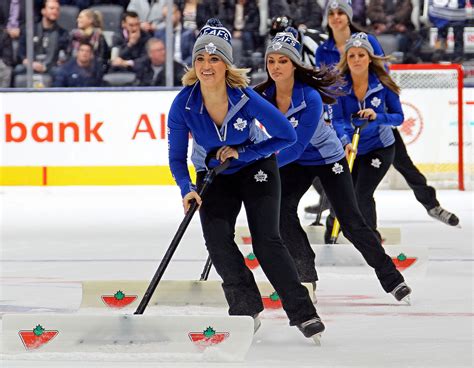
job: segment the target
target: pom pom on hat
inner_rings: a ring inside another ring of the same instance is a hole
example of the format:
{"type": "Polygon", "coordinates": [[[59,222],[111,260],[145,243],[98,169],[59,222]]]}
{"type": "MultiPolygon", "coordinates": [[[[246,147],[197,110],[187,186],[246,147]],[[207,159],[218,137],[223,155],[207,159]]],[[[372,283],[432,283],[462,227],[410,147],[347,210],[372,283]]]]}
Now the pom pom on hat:
{"type": "Polygon", "coordinates": [[[282,54],[290,58],[295,64],[299,65],[303,65],[302,56],[302,47],[297,38],[298,32],[295,28],[291,27],[287,27],[284,32],[280,32],[276,34],[267,48],[265,56],[265,60],[267,60],[269,54],[274,53],[282,54]]]}

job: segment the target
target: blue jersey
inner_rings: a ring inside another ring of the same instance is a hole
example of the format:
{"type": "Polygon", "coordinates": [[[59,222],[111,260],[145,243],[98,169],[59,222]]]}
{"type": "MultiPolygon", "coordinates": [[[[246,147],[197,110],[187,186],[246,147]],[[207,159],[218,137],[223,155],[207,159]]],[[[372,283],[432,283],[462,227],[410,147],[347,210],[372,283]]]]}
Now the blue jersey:
{"type": "Polygon", "coordinates": [[[369,72],[369,87],[363,100],[359,101],[355,95],[352,86],[353,86],[350,74],[346,74],[347,85],[343,88],[347,95],[338,98],[337,104],[333,106],[333,116],[332,123],[339,137],[344,145],[351,142],[354,131],[351,121],[351,114],[356,113],[361,109],[372,108],[377,114],[377,118],[369,123],[361,132],[358,148],[358,154],[362,155],[377,149],[389,146],[394,143],[394,138],[391,127],[401,125],[404,120],[404,117],[399,97],[396,93],[383,85],[375,74],[369,72]]]}
{"type": "Polygon", "coordinates": [[[445,27],[449,25],[461,25],[467,23],[466,2],[465,0],[454,0],[442,2],[430,0],[428,4],[428,10],[429,20],[433,23],[435,27],[440,28],[445,27]]]}
{"type": "MultiPolygon", "coordinates": [[[[344,157],[344,150],[333,128],[322,120],[322,100],[320,94],[313,88],[299,81],[295,81],[292,94],[291,104],[285,115],[296,131],[297,139],[296,143],[280,151],[277,156],[278,162],[280,167],[292,162],[295,162],[302,165],[321,165],[334,163],[344,157]]],[[[274,101],[276,88],[273,83],[267,90],[263,92],[263,96],[270,101],[274,101]]]]}
{"type": "MultiPolygon", "coordinates": [[[[296,141],[296,135],[293,128],[286,118],[272,105],[250,88],[233,88],[227,87],[228,101],[229,106],[227,114],[221,126],[215,124],[205,108],[202,97],[199,81],[192,86],[188,86],[181,90],[174,100],[169,113],[168,124],[169,163],[174,178],[181,190],[182,197],[195,189],[191,182],[187,165],[187,155],[189,135],[191,133],[196,143],[206,155],[223,146],[231,146],[237,148],[240,158],[232,160],[229,168],[222,174],[231,174],[259,159],[270,156],[271,154],[292,144],[296,141]],[[255,118],[263,125],[271,138],[259,142],[255,141],[255,118]]],[[[218,162],[214,159],[210,161],[209,167],[217,166],[218,162]]]]}
{"type": "MultiPolygon", "coordinates": [[[[334,38],[330,38],[317,48],[315,55],[316,60],[316,64],[319,68],[320,66],[325,65],[329,67],[333,67],[339,63],[340,59],[340,55],[339,51],[336,46],[334,38]]],[[[377,56],[384,56],[384,53],[382,47],[374,36],[368,33],[368,39],[374,50],[374,54],[377,56]]]]}

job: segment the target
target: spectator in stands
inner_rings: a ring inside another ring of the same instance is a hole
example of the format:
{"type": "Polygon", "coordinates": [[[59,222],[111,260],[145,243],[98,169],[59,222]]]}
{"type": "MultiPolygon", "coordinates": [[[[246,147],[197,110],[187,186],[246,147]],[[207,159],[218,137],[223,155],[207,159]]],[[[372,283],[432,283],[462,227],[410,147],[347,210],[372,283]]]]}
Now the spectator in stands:
{"type": "Polygon", "coordinates": [[[115,71],[126,70],[130,70],[134,67],[134,61],[146,55],[146,43],[150,37],[149,35],[141,31],[139,18],[137,13],[132,11],[124,12],[122,25],[123,27],[123,31],[121,36],[117,43],[116,47],[118,47],[118,57],[112,57],[111,63],[115,71]]]}
{"type": "MultiPolygon", "coordinates": [[[[234,47],[239,41],[242,49],[239,54],[247,58],[251,56],[251,55],[261,43],[259,35],[260,19],[259,11],[256,0],[236,0],[235,7],[235,14],[232,34],[234,47]]],[[[242,63],[245,65],[250,65],[247,61],[237,57],[235,61],[235,65],[242,63]]]]}
{"type": "Polygon", "coordinates": [[[24,25],[25,19],[25,0],[5,0],[0,3],[0,25],[5,29],[12,40],[18,40],[20,36],[21,29],[24,25]]]}
{"type": "Polygon", "coordinates": [[[413,5],[411,0],[370,0],[367,12],[368,18],[371,23],[371,28],[376,35],[389,34],[398,39],[398,50],[404,53],[404,57],[403,62],[408,63],[415,63],[419,60],[416,54],[421,44],[418,40],[417,34],[415,31],[415,27],[411,20],[413,5]]]}
{"type": "MultiPolygon", "coordinates": [[[[137,60],[134,66],[134,71],[140,86],[166,86],[166,48],[164,43],[162,40],[155,38],[150,38],[146,44],[147,52],[147,56],[137,60]]],[[[173,86],[181,86],[181,79],[185,71],[185,66],[174,60],[173,69],[174,74],[173,77],[173,86]]]]}
{"type": "MultiPolygon", "coordinates": [[[[145,32],[153,34],[158,30],[165,27],[166,20],[163,16],[163,8],[166,4],[166,0],[131,0],[127,10],[137,12],[141,22],[141,29],[145,32]]],[[[198,0],[179,0],[174,2],[181,11],[183,27],[189,29],[197,30],[196,20],[198,0]]]]}
{"type": "Polygon", "coordinates": [[[452,2],[442,2],[430,0],[428,11],[429,19],[438,30],[438,34],[435,46],[435,51],[432,58],[432,62],[439,62],[444,58],[447,47],[447,39],[448,29],[452,26],[454,35],[454,50],[452,59],[456,62],[462,62],[464,55],[464,28],[467,22],[466,11],[466,0],[458,0],[454,8],[452,2]]]}
{"type": "Polygon", "coordinates": [[[127,8],[127,11],[132,11],[137,13],[139,17],[140,21],[140,26],[142,31],[151,35],[158,29],[162,21],[162,9],[164,4],[166,0],[131,0],[127,8]]]}
{"type": "Polygon", "coordinates": [[[11,81],[11,77],[13,61],[13,53],[12,42],[10,37],[6,29],[0,26],[0,88],[6,88],[10,87],[11,81]]]}
{"type": "Polygon", "coordinates": [[[85,9],[80,12],[77,19],[77,28],[71,31],[70,35],[71,39],[71,52],[72,56],[76,56],[78,50],[80,45],[85,42],[89,43],[93,49],[95,57],[99,65],[102,65],[105,72],[110,55],[110,50],[104,37],[102,31],[102,16],[99,12],[89,9],[85,9]]]}
{"type": "Polygon", "coordinates": [[[91,6],[100,5],[108,5],[106,4],[113,5],[119,5],[123,7],[123,9],[127,9],[127,8],[129,4],[130,0],[91,0],[91,6]]]}
{"type": "Polygon", "coordinates": [[[196,21],[197,29],[200,30],[206,23],[208,19],[213,18],[218,18],[221,22],[225,28],[232,32],[233,31],[233,27],[235,11],[235,0],[202,0],[197,3],[196,17],[196,21]]]}
{"type": "MultiPolygon", "coordinates": [[[[69,43],[69,36],[67,31],[60,27],[57,23],[60,12],[60,4],[55,0],[46,0],[41,11],[42,17],[41,21],[34,26],[34,58],[32,66],[35,73],[47,73],[54,74],[54,70],[62,60],[59,59],[65,59],[69,43]]],[[[22,30],[19,47],[19,56],[22,61],[22,65],[18,65],[15,69],[15,74],[21,74],[25,72],[28,61],[26,58],[26,34],[22,30]]]]}
{"type": "Polygon", "coordinates": [[[196,17],[197,19],[197,12],[198,0],[184,0],[180,7],[182,15],[183,26],[184,28],[196,30],[197,28],[196,17]]]}
{"type": "Polygon", "coordinates": [[[77,50],[76,57],[70,60],[60,68],[58,70],[54,77],[53,87],[98,87],[102,85],[102,67],[95,59],[93,46],[86,42],[81,42],[77,50]]]}
{"type": "Polygon", "coordinates": [[[303,27],[304,29],[308,28],[313,29],[321,29],[323,16],[323,10],[316,0],[287,0],[289,9],[289,12],[283,14],[290,14],[293,18],[298,28],[303,27]]]}
{"type": "Polygon", "coordinates": [[[18,56],[17,58],[21,30],[24,26],[25,20],[25,0],[7,0],[0,2],[0,28],[6,30],[7,34],[11,41],[12,47],[12,65],[15,65],[18,61],[18,56]]]}
{"type": "Polygon", "coordinates": [[[91,6],[91,1],[89,0],[59,0],[60,5],[66,5],[75,6],[77,7],[81,10],[83,10],[91,6]]]}
{"type": "MultiPolygon", "coordinates": [[[[175,3],[173,6],[173,30],[174,60],[185,65],[192,65],[192,50],[196,38],[194,30],[185,28],[181,24],[182,15],[180,10],[175,3]]],[[[159,30],[155,33],[155,37],[162,40],[166,45],[166,29],[164,28],[159,30]]],[[[166,5],[163,8],[163,17],[166,18],[168,9],[166,5]]]]}

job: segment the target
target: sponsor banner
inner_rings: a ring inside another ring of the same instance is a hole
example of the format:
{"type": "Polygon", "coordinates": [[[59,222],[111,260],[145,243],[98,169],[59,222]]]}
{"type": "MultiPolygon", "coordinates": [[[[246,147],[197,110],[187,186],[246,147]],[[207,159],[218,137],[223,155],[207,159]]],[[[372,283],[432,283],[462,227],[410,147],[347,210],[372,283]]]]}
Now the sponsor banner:
{"type": "Polygon", "coordinates": [[[168,112],[172,102],[178,91],[155,91],[78,92],[33,93],[0,93],[0,120],[1,166],[100,166],[167,165],[166,125],[168,112]]]}
{"type": "MultiPolygon", "coordinates": [[[[178,91],[67,91],[63,92],[26,92],[0,93],[0,185],[110,185],[119,184],[138,185],[173,184],[168,165],[166,125],[170,106],[178,91]]],[[[439,172],[441,163],[449,171],[455,170],[458,158],[458,136],[456,91],[452,89],[406,89],[400,94],[406,120],[399,128],[413,160],[420,168],[432,167],[439,172]]],[[[472,173],[472,146],[474,119],[474,89],[464,88],[464,157],[466,174],[472,173]]]]}

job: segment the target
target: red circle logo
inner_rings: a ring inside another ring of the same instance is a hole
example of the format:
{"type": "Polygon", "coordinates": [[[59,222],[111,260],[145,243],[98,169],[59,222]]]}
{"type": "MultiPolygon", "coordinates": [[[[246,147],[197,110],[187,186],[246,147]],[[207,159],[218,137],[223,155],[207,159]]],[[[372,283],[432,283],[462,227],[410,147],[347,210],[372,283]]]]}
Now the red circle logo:
{"type": "Polygon", "coordinates": [[[400,127],[398,128],[404,141],[407,146],[413,143],[418,139],[422,132],[424,123],[423,122],[423,117],[419,109],[414,105],[410,103],[401,101],[404,114],[404,121],[400,127]]]}

